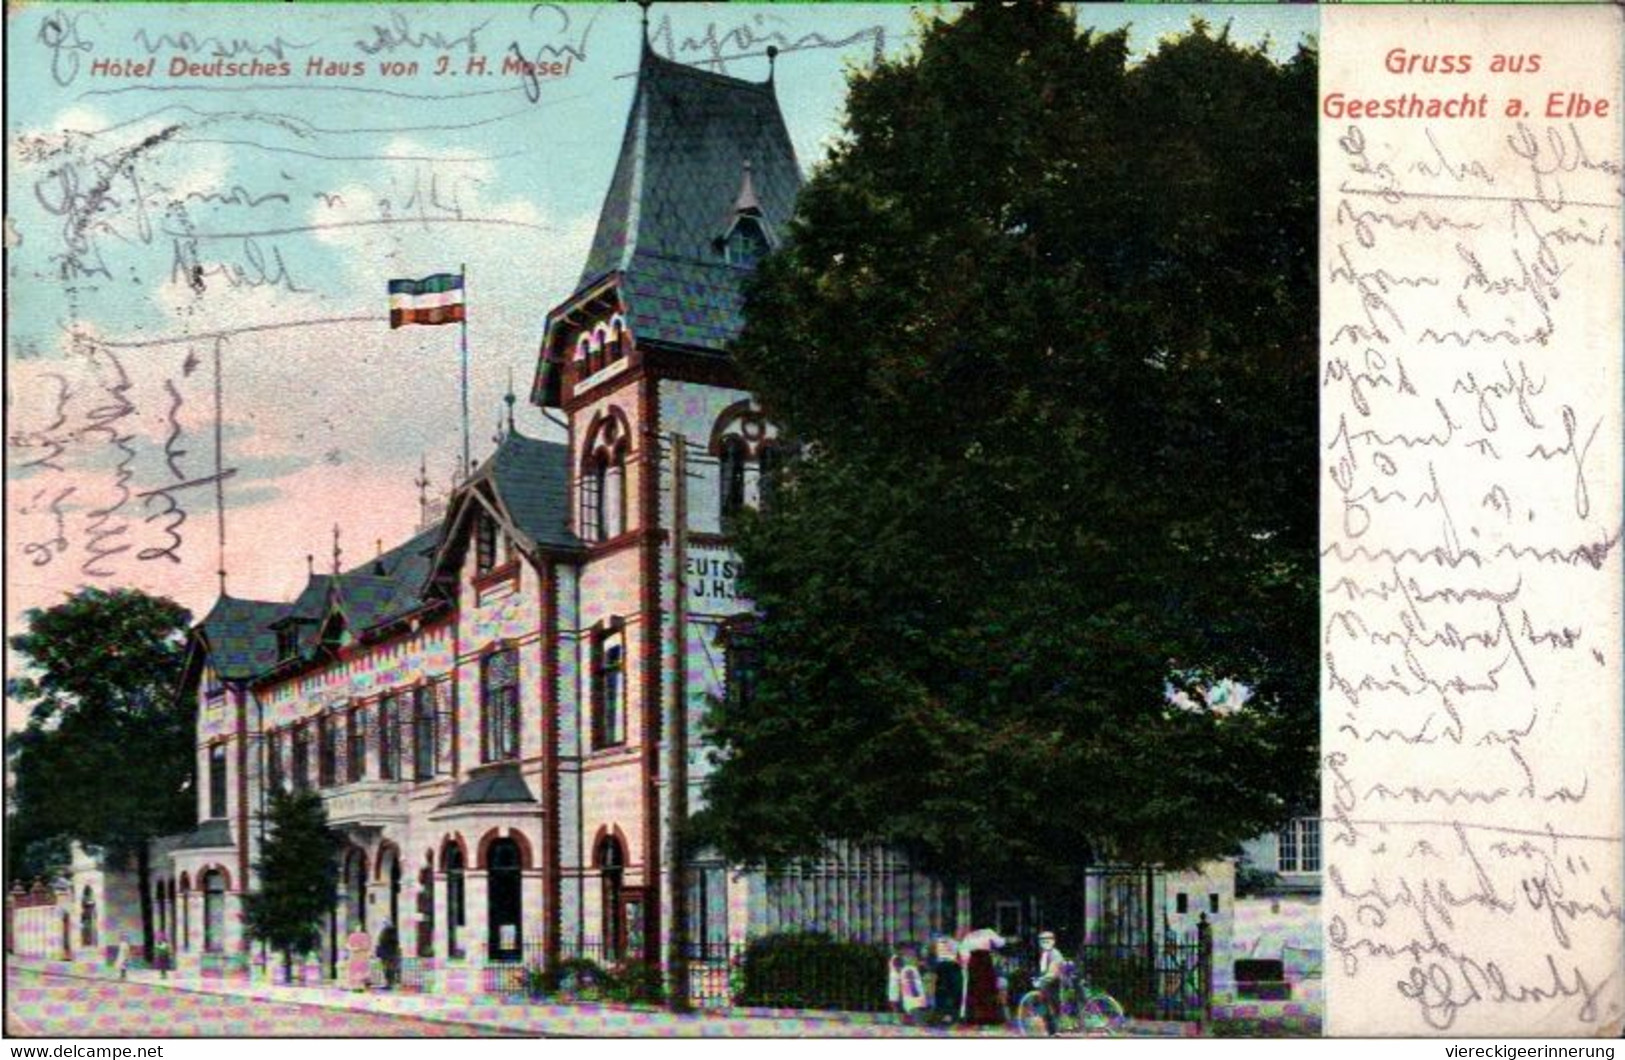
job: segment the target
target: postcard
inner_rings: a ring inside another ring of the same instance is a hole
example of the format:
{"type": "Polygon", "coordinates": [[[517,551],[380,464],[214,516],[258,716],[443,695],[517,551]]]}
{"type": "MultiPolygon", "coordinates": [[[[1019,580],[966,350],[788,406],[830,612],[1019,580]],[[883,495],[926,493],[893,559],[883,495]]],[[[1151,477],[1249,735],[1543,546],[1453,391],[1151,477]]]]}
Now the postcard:
{"type": "Polygon", "coordinates": [[[7,9],[5,1033],[48,1038],[567,1036],[952,1038],[1609,1037],[1625,1022],[1625,805],[1621,695],[1622,22],[1617,6],[666,4],[11,4],[7,9]]]}

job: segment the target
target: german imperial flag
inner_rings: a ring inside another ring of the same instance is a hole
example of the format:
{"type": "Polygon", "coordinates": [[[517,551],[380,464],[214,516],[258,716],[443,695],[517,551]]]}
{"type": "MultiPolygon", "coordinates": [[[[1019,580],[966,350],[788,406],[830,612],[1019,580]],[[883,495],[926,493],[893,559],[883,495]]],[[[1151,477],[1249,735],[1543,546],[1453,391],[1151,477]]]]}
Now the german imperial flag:
{"type": "Polygon", "coordinates": [[[465,321],[464,279],[460,274],[440,273],[419,280],[401,279],[388,281],[390,303],[390,325],[392,329],[414,324],[438,325],[465,321]]]}

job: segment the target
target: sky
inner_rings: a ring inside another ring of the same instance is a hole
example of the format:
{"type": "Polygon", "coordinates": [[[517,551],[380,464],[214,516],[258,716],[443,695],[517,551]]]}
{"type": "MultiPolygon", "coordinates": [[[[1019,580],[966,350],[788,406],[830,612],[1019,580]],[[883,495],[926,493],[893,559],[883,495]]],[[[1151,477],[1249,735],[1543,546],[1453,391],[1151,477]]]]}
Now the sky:
{"type": "MultiPolygon", "coordinates": [[[[635,5],[29,4],[7,16],[6,408],[6,621],[13,630],[28,608],[49,606],[82,585],[131,586],[173,597],[201,618],[218,592],[221,560],[231,596],[287,600],[335,558],[348,568],[410,536],[419,521],[420,467],[434,496],[450,487],[462,450],[457,326],[388,329],[387,281],[466,269],[472,451],[476,460],[491,452],[511,378],[520,431],[562,440],[563,430],[527,401],[546,312],[574,291],[630,108],[641,33],[635,5]],[[528,78],[502,69],[505,56],[564,66],[528,78]],[[221,68],[288,63],[285,77],[221,68]]],[[[803,170],[815,167],[839,132],[846,71],[909,50],[919,9],[897,4],[653,5],[650,40],[660,54],[750,80],[767,78],[766,45],[781,48],[774,84],[803,170]]],[[[1201,11],[1241,41],[1269,40],[1284,55],[1316,27],[1313,7],[1286,4],[1201,11]]],[[[1137,53],[1187,26],[1195,8],[1081,5],[1078,22],[1108,30],[1128,23],[1137,53]]]]}

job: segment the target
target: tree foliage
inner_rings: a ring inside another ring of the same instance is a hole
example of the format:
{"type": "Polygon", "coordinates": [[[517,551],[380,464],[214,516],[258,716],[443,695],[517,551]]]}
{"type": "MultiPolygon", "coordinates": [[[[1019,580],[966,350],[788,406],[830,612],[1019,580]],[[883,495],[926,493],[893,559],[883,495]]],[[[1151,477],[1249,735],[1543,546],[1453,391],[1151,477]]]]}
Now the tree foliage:
{"type": "Polygon", "coordinates": [[[29,722],[13,740],[14,809],[20,829],[34,838],[66,837],[100,848],[120,861],[141,852],[150,838],[184,829],[194,821],[194,805],[186,784],[193,773],[194,719],[190,705],[176,701],[176,689],[184,663],[189,613],[173,601],[129,589],[106,591],[87,587],[52,608],[27,611],[27,630],[9,639],[27,669],[8,683],[8,695],[30,707],[29,722]]]}
{"type": "Polygon", "coordinates": [[[735,525],[749,592],[761,611],[757,694],[717,705],[708,725],[720,753],[697,834],[741,861],[775,864],[814,854],[828,838],[887,842],[958,878],[1041,887],[1100,857],[1190,865],[1271,827],[1313,789],[1316,728],[1315,54],[1304,48],[1283,62],[1200,24],[1131,63],[1124,34],[1082,32],[1056,4],[984,5],[923,25],[917,54],[852,75],[844,136],[803,190],[791,229],[752,283],[736,357],[771,417],[803,444],[768,512],[735,525]],[[1199,689],[1220,677],[1242,681],[1254,694],[1242,711],[1183,710],[1169,702],[1168,683],[1199,689]]]}
{"type": "Polygon", "coordinates": [[[176,691],[184,664],[190,613],[173,601],[131,589],[103,590],[86,587],[52,608],[27,611],[27,630],[9,639],[27,667],[23,675],[7,682],[8,696],[30,707],[29,722],[9,744],[15,780],[8,823],[29,840],[18,868],[29,868],[43,857],[60,856],[63,841],[73,839],[101,852],[115,866],[135,868],[140,888],[144,945],[150,957],[153,938],[148,841],[190,827],[196,814],[188,783],[194,772],[195,729],[192,707],[178,700],[176,691]]]}
{"type": "Polygon", "coordinates": [[[337,904],[339,836],[328,825],[322,796],[312,791],[272,791],[267,814],[268,829],[256,867],[260,877],[260,890],[245,896],[245,919],[249,935],[284,955],[285,969],[291,967],[292,955],[308,953],[319,945],[321,919],[337,904]]]}

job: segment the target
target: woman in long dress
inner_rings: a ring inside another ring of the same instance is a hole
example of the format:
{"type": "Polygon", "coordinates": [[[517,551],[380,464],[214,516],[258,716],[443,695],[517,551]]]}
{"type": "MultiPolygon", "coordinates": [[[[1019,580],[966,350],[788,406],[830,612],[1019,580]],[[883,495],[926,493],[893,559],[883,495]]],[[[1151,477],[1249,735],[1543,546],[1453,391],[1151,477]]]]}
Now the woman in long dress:
{"type": "Polygon", "coordinates": [[[354,991],[366,991],[368,983],[368,977],[372,955],[372,944],[370,936],[364,929],[358,927],[347,937],[346,946],[348,953],[346,965],[346,987],[354,991]]]}
{"type": "Polygon", "coordinates": [[[1005,940],[994,931],[983,929],[968,934],[959,944],[960,957],[965,969],[965,997],[963,1015],[965,1022],[972,1025],[999,1025],[1005,1023],[1005,1016],[999,998],[997,975],[992,956],[992,950],[1003,947],[1005,940]]]}
{"type": "Polygon", "coordinates": [[[959,1018],[963,1002],[962,973],[955,942],[951,937],[943,936],[937,939],[934,948],[934,971],[936,975],[933,1009],[934,1019],[950,1024],[959,1018]]]}

